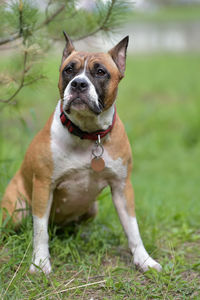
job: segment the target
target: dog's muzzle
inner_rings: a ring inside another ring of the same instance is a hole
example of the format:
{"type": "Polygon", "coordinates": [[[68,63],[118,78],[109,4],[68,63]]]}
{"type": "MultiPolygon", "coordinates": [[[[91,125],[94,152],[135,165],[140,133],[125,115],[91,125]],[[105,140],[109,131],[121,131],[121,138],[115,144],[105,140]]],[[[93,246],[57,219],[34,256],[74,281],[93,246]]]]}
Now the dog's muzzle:
{"type": "Polygon", "coordinates": [[[91,83],[87,81],[84,77],[76,77],[69,83],[68,92],[67,91],[68,97],[66,94],[64,98],[67,96],[68,100],[64,107],[64,110],[69,114],[71,111],[71,106],[78,107],[78,106],[87,107],[94,113],[98,115],[102,112],[102,109],[99,104],[98,101],[95,101],[95,98],[98,99],[96,92],[94,94],[94,88],[95,87],[91,88],[91,83]]]}

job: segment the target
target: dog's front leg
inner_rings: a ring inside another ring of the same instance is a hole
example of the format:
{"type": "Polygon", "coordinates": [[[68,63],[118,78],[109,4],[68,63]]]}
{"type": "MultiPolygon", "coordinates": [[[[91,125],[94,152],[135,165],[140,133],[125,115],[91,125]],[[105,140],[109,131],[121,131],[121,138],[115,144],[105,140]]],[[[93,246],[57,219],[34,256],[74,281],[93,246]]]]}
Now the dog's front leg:
{"type": "Polygon", "coordinates": [[[134,263],[137,267],[143,271],[147,271],[149,268],[153,268],[159,271],[162,269],[161,265],[151,258],[148,254],[144,247],[143,243],[141,239],[135,214],[134,205],[134,195],[132,185],[128,178],[124,184],[120,183],[115,183],[111,185],[111,189],[112,193],[113,201],[119,216],[120,220],[128,239],[130,249],[134,257],[134,263]]]}
{"type": "Polygon", "coordinates": [[[32,273],[38,270],[42,270],[45,274],[49,274],[51,271],[51,267],[49,250],[48,243],[48,223],[51,206],[53,197],[53,193],[50,182],[47,180],[41,180],[35,176],[33,180],[33,188],[32,203],[33,225],[33,252],[32,263],[30,267],[30,272],[32,273]]]}

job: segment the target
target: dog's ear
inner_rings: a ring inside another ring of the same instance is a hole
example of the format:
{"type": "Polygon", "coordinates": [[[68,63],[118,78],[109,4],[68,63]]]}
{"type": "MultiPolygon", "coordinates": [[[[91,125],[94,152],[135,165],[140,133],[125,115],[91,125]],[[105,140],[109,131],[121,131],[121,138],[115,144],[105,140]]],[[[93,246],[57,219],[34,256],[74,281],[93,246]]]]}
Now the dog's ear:
{"type": "Polygon", "coordinates": [[[66,43],[65,47],[63,51],[63,57],[62,55],[61,66],[64,61],[75,49],[71,40],[68,35],[67,35],[65,31],[63,31],[64,36],[66,41],[66,43]]]}
{"type": "Polygon", "coordinates": [[[123,78],[124,74],[126,65],[126,54],[128,45],[129,37],[130,36],[127,36],[123,39],[115,46],[108,52],[111,56],[118,68],[123,78]]]}

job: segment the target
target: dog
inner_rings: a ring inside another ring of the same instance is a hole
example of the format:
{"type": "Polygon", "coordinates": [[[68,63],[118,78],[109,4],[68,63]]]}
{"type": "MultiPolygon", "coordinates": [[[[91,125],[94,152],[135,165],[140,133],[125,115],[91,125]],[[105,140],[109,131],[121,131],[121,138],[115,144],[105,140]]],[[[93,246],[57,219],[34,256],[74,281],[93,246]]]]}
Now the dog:
{"type": "Polygon", "coordinates": [[[131,182],[132,160],[131,148],[123,125],[117,113],[115,104],[119,82],[124,77],[126,61],[126,55],[129,37],[127,36],[123,39],[107,53],[92,53],[80,51],[76,51],[71,40],[64,31],[66,43],[61,62],[58,87],[60,94],[60,99],[54,112],[50,117],[43,129],[35,136],[28,149],[21,167],[10,182],[5,192],[1,205],[10,216],[15,224],[19,224],[22,218],[22,211],[28,204],[31,208],[33,219],[33,254],[30,272],[41,270],[46,274],[51,273],[51,267],[48,243],[48,225],[49,217],[56,223],[63,226],[71,221],[86,218],[93,218],[97,212],[97,197],[104,188],[110,186],[113,202],[128,240],[130,249],[133,255],[134,264],[143,271],[153,268],[160,271],[162,266],[149,256],[143,245],[140,235],[134,209],[134,194],[131,182]]]}

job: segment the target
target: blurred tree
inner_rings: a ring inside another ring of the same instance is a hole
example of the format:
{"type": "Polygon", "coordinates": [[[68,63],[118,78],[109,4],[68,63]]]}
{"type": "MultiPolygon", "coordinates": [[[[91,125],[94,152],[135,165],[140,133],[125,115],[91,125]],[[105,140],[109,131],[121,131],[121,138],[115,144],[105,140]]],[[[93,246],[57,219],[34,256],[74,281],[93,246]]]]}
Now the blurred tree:
{"type": "Polygon", "coordinates": [[[3,95],[0,99],[1,106],[7,104],[15,104],[17,100],[16,96],[25,86],[30,85],[45,77],[41,72],[42,57],[51,47],[54,42],[58,40],[63,40],[62,30],[65,30],[73,39],[77,41],[96,34],[101,31],[107,34],[111,32],[118,27],[123,20],[125,13],[129,10],[131,1],[118,0],[102,1],[104,0],[92,1],[87,1],[87,9],[89,4],[90,9],[85,10],[79,2],[75,0],[48,0],[44,1],[18,0],[4,1],[0,0],[0,47],[6,48],[15,57],[11,57],[9,64],[0,76],[0,84],[3,95]]]}

